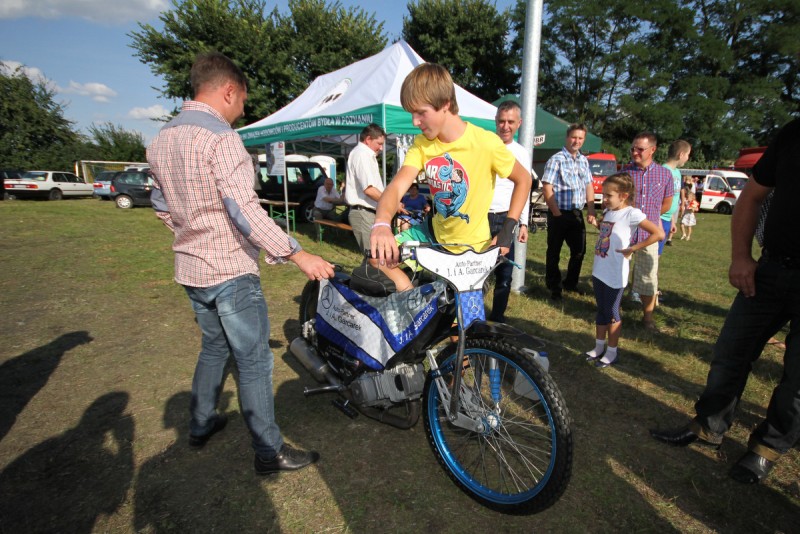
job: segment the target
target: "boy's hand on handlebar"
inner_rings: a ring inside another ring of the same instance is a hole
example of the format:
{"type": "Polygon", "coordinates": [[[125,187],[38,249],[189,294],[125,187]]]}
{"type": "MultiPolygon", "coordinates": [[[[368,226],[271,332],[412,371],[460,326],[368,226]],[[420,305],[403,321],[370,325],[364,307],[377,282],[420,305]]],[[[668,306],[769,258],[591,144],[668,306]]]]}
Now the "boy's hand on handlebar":
{"type": "Polygon", "coordinates": [[[320,280],[334,277],[334,265],[325,260],[321,257],[302,250],[289,257],[289,260],[295,263],[308,278],[310,280],[320,280]]]}
{"type": "Polygon", "coordinates": [[[370,237],[370,252],[373,259],[377,260],[380,265],[385,265],[389,267],[393,267],[397,265],[399,260],[399,253],[395,238],[390,228],[383,226],[377,226],[372,229],[370,237]]]}

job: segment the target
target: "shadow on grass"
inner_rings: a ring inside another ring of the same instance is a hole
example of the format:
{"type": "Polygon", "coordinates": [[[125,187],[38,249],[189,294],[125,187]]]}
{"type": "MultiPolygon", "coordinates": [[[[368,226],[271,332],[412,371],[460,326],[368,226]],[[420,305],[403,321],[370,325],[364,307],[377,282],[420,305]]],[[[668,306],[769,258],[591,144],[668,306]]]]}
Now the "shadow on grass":
{"type": "Polygon", "coordinates": [[[0,473],[0,494],[3,500],[0,517],[3,532],[65,532],[86,533],[91,532],[99,515],[112,515],[124,503],[134,472],[132,443],[134,438],[134,423],[132,417],[125,413],[129,398],[128,393],[116,391],[98,397],[86,410],[77,426],[28,450],[0,473]]]}
{"type": "MultiPolygon", "coordinates": [[[[676,530],[677,521],[689,520],[683,530],[696,521],[701,529],[755,531],[793,529],[797,511],[791,500],[775,491],[762,486],[755,493],[728,478],[727,472],[734,461],[745,452],[745,446],[729,437],[718,453],[710,453],[694,446],[687,449],[672,448],[657,442],[649,436],[648,429],[679,426],[688,422],[688,415],[667,405],[633,384],[647,382],[697,398],[704,385],[691,383],[665,371],[661,364],[637,352],[621,350],[619,363],[611,368],[598,370],[578,355],[557,345],[559,339],[576,339],[572,331],[552,331],[531,320],[520,320],[513,324],[535,335],[555,341],[550,346],[551,373],[564,394],[575,422],[576,458],[574,481],[579,493],[596,497],[585,504],[595,509],[599,521],[619,521],[614,527],[653,524],[660,531],[662,516],[654,510],[654,518],[641,516],[636,510],[668,503],[677,507],[677,511],[666,514],[671,520],[668,530],[676,530]],[[620,372],[628,376],[627,383],[619,379],[620,372]],[[639,505],[630,504],[633,500],[642,500],[639,505]]],[[[739,420],[746,423],[756,413],[765,411],[760,406],[745,404],[740,408],[739,420]]],[[[593,336],[588,332],[582,346],[591,347],[593,336]]]]}
{"type": "Polygon", "coordinates": [[[269,497],[261,486],[262,479],[253,473],[253,450],[250,445],[250,436],[240,412],[236,413],[229,410],[233,395],[231,391],[222,392],[217,410],[228,413],[229,425],[198,451],[188,447],[190,391],[180,391],[164,402],[163,427],[174,432],[174,439],[171,445],[162,452],[150,458],[140,467],[136,481],[134,531],[157,532],[276,532],[277,514],[269,497]]]}
{"type": "Polygon", "coordinates": [[[58,366],[65,353],[79,345],[90,343],[94,339],[85,331],[77,331],[65,334],[44,345],[5,361],[0,367],[0,441],[6,435],[14,424],[17,417],[31,400],[48,381],[52,373],[58,366]]]}

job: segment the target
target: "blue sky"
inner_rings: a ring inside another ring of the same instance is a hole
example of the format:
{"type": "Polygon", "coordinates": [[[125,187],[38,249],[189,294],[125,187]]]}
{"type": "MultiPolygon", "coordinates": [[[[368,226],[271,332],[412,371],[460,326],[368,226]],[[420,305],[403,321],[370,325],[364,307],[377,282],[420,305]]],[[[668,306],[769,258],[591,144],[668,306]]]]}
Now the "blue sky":
{"type": "MultiPolygon", "coordinates": [[[[138,28],[137,22],[159,26],[158,14],[172,6],[170,0],[0,0],[0,61],[13,68],[22,64],[30,77],[46,81],[56,91],[56,100],[65,106],[65,115],[86,133],[89,125],[110,122],[128,130],[141,132],[148,143],[162,124],[151,120],[171,111],[177,103],[160,97],[157,89],[163,82],[133,55],[129,33],[138,28]]],[[[374,13],[377,20],[384,22],[384,30],[391,42],[400,36],[403,15],[407,15],[406,1],[373,0],[369,3],[341,0],[343,7],[357,6],[374,13]]],[[[287,2],[268,2],[268,10],[276,5],[281,12],[288,13],[287,2]]],[[[497,8],[502,9],[513,4],[513,0],[497,0],[497,8]]]]}

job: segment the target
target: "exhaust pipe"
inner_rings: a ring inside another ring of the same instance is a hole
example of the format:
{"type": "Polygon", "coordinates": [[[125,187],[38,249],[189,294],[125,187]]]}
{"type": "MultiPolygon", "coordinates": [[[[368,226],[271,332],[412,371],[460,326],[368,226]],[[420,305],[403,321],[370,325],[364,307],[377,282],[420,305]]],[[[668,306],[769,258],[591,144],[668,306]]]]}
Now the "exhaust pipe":
{"type": "Polygon", "coordinates": [[[315,349],[302,337],[297,337],[291,343],[289,349],[290,351],[306,369],[318,382],[331,384],[337,386],[341,385],[341,381],[333,373],[327,363],[320,358],[316,353],[315,349]]]}

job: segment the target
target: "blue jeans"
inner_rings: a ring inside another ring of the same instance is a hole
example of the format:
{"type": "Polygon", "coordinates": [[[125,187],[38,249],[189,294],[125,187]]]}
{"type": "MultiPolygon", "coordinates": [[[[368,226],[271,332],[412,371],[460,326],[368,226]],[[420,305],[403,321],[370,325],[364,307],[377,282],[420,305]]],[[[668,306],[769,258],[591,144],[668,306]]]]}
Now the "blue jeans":
{"type": "Polygon", "coordinates": [[[244,275],[205,289],[185,286],[202,333],[202,346],[193,378],[190,432],[194,435],[203,435],[211,431],[216,417],[216,406],[221,392],[224,373],[229,354],[233,355],[239,372],[238,391],[244,419],[252,435],[252,445],[258,455],[266,459],[274,457],[284,444],[275,420],[272,378],[274,359],[268,344],[270,328],[266,302],[257,275],[244,275]]]}
{"type": "Polygon", "coordinates": [[[800,307],[800,269],[785,267],[777,262],[761,259],[755,277],[756,295],[747,299],[739,292],[734,300],[713,350],[713,356],[705,389],[695,405],[697,423],[720,435],[729,429],[734,419],[734,413],[755,360],[759,358],[766,343],[783,325],[790,321],[790,328],[786,340],[783,375],[770,400],[766,418],[752,433],[750,448],[756,443],[783,454],[800,439],[800,307]]]}

